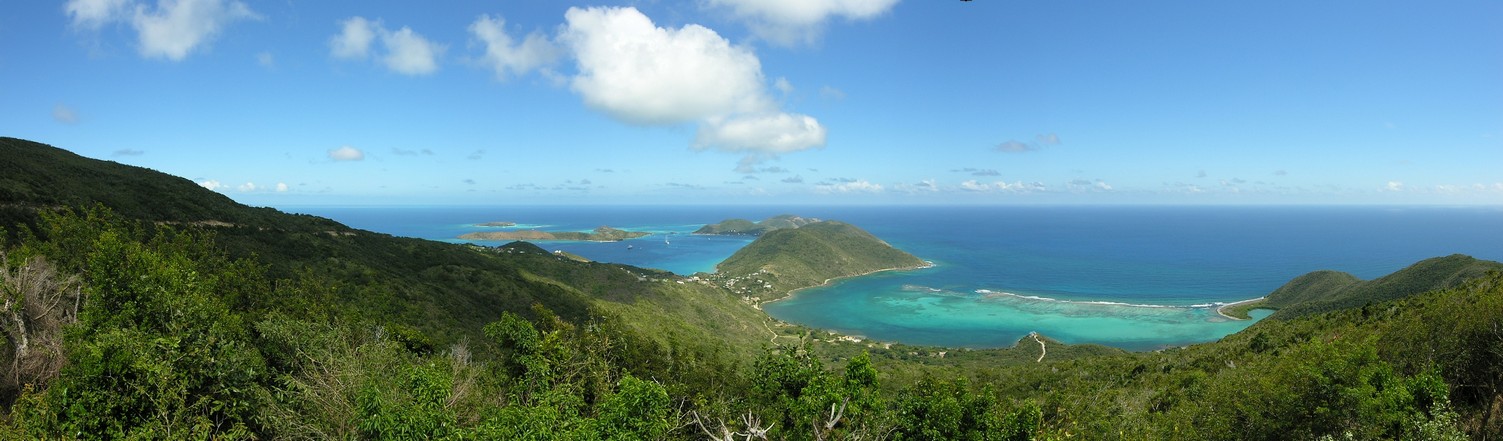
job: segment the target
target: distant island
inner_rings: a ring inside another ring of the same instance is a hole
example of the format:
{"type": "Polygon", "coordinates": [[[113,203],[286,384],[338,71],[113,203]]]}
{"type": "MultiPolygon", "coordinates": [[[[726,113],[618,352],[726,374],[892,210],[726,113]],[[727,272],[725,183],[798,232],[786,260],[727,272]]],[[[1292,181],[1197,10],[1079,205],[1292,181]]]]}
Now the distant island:
{"type": "Polygon", "coordinates": [[[514,222],[496,221],[492,222],[487,222],[476,224],[477,226],[486,227],[512,227],[518,225],[514,222]]]}
{"type": "Polygon", "coordinates": [[[709,224],[693,232],[693,234],[710,235],[726,235],[759,236],[774,230],[798,228],[812,223],[821,222],[816,218],[808,218],[792,215],[778,215],[759,222],[754,222],[744,219],[728,219],[715,224],[709,224]]]}
{"type": "Polygon", "coordinates": [[[647,236],[653,234],[648,232],[634,232],[617,229],[607,226],[602,226],[590,232],[579,232],[571,231],[553,232],[533,230],[517,231],[493,231],[468,233],[458,236],[458,239],[471,240],[561,240],[609,242],[619,241],[647,236]]]}

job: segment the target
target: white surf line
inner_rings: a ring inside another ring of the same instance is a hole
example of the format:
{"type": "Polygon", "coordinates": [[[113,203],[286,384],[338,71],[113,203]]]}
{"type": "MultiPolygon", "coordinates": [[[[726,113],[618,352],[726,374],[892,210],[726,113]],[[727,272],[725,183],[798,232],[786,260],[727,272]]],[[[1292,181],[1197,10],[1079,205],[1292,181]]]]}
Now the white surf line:
{"type": "Polygon", "coordinates": [[[1041,353],[1036,362],[1041,362],[1046,355],[1047,351],[1045,344],[1039,337],[1038,333],[1036,331],[1029,334],[1040,344],[1041,349],[1041,353]]]}

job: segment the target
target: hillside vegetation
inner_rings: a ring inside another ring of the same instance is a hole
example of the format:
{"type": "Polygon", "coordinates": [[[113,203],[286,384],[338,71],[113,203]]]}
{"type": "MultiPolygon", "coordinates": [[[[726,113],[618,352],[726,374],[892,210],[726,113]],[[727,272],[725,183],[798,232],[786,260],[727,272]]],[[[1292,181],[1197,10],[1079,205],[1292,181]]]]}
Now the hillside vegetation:
{"type": "Polygon", "coordinates": [[[791,290],[820,285],[831,279],[883,270],[917,268],[927,264],[921,259],[892,247],[887,243],[852,225],[835,221],[824,221],[793,228],[770,231],[736,252],[717,266],[717,272],[734,277],[755,275],[771,287],[771,291],[785,293],[791,290]]]}
{"type": "Polygon", "coordinates": [[[1263,308],[1278,310],[1270,317],[1278,319],[1288,319],[1320,312],[1362,307],[1367,304],[1400,298],[1415,293],[1454,287],[1493,271],[1503,270],[1503,264],[1477,259],[1462,254],[1423,260],[1394,273],[1369,281],[1364,281],[1348,273],[1326,270],[1309,273],[1296,278],[1272,292],[1261,302],[1250,304],[1245,308],[1263,308]]]}
{"type": "MultiPolygon", "coordinates": [[[[74,155],[28,141],[3,139],[0,148],[4,243],[0,251],[0,400],[0,439],[520,439],[524,440],[771,439],[818,440],[851,439],[1497,439],[1503,430],[1503,274],[1468,270],[1495,264],[1452,257],[1429,261],[1372,282],[1383,298],[1344,308],[1345,292],[1318,300],[1327,310],[1260,322],[1221,341],[1150,353],[1129,353],[1089,345],[1065,346],[1043,336],[1004,350],[976,351],[846,342],[825,333],[773,323],[726,287],[654,270],[569,259],[524,242],[494,248],[407,239],[347,228],[329,220],[240,206],[185,179],[74,155]]],[[[809,286],[837,276],[923,263],[846,223],[826,222],[768,233],[722,265],[720,271],[773,279],[779,287],[809,286]]],[[[1317,276],[1302,283],[1301,296],[1344,284],[1340,276],[1317,276]]]]}
{"type": "Polygon", "coordinates": [[[759,222],[754,222],[744,219],[730,219],[714,224],[709,224],[696,230],[692,234],[727,235],[739,235],[758,236],[773,230],[795,228],[821,221],[814,218],[805,218],[793,215],[777,215],[759,222]]]}

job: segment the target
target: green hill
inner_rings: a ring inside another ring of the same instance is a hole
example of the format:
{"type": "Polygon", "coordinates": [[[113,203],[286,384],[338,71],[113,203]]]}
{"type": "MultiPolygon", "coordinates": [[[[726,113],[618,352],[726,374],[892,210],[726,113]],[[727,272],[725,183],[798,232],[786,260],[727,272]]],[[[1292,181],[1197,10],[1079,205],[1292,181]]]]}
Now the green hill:
{"type": "Polygon", "coordinates": [[[0,223],[10,225],[27,221],[36,208],[88,206],[99,203],[128,218],[157,222],[198,223],[303,231],[348,231],[347,227],[331,220],[309,216],[289,215],[267,208],[252,208],[241,205],[221,194],[206,190],[189,180],[139,167],[82,157],[70,152],[43,144],[14,138],[0,137],[0,216],[0,223]]]}
{"type": "MultiPolygon", "coordinates": [[[[280,280],[300,280],[328,286],[327,313],[349,319],[380,322],[413,329],[437,344],[480,338],[482,327],[507,311],[535,318],[533,305],[540,305],[570,322],[586,322],[594,315],[640,297],[654,301],[669,301],[655,294],[662,283],[645,282],[627,273],[650,271],[618,265],[578,263],[544,253],[546,257],[387,235],[350,228],[328,219],[245,206],[187,180],[140,167],[86,158],[51,146],[13,138],[0,138],[0,223],[12,236],[36,225],[39,213],[55,208],[104,206],[125,223],[143,222],[131,228],[176,227],[208,231],[230,258],[250,259],[266,267],[268,286],[280,280]],[[544,275],[568,273],[575,279],[559,282],[544,275]]],[[[697,301],[740,313],[733,321],[761,328],[761,315],[723,292],[703,287],[680,296],[704,296],[697,301]]],[[[279,311],[302,316],[301,303],[278,297],[275,290],[263,297],[239,299],[239,309],[259,315],[279,311]]],[[[751,355],[759,338],[745,337],[743,348],[728,352],[751,355]]],[[[633,324],[647,335],[661,323],[648,321],[633,324]]],[[[723,340],[702,342],[706,345],[724,345],[723,340]]]]}
{"type": "Polygon", "coordinates": [[[852,225],[834,221],[824,221],[793,228],[770,231],[735,253],[717,266],[717,273],[728,277],[745,279],[753,277],[771,288],[760,292],[759,298],[772,293],[785,293],[792,290],[819,285],[835,278],[854,276],[883,270],[916,268],[926,265],[921,259],[893,247],[872,235],[852,225]]]}
{"type": "Polygon", "coordinates": [[[724,235],[741,235],[758,236],[773,230],[797,228],[812,223],[819,222],[819,219],[801,217],[793,215],[778,215],[756,223],[745,219],[730,219],[714,224],[708,224],[692,233],[695,234],[724,235]]]}
{"type": "Polygon", "coordinates": [[[242,206],[188,181],[140,168],[83,158],[38,143],[0,138],[0,239],[0,439],[704,439],[759,432],[772,439],[1492,439],[1503,435],[1503,274],[1496,263],[1455,256],[1427,260],[1372,282],[1329,271],[1300,277],[1268,298],[1288,320],[1264,320],[1219,341],[1140,354],[1027,336],[1012,348],[987,351],[864,342],[768,320],[735,291],[753,283],[779,293],[849,275],[924,264],[852,225],[829,221],[769,232],[722,263],[716,276],[685,278],[652,269],[574,260],[523,242],[491,247],[430,242],[351,229],[326,219],[242,206]]]}
{"type": "Polygon", "coordinates": [[[1274,318],[1287,319],[1315,313],[1342,309],[1359,308],[1367,304],[1400,298],[1434,290],[1450,288],[1493,271],[1503,270],[1503,263],[1481,260],[1463,255],[1451,255],[1423,260],[1386,276],[1369,281],[1364,281],[1350,274],[1327,270],[1314,272],[1295,278],[1268,295],[1264,301],[1250,306],[1254,308],[1277,309],[1274,318]]]}

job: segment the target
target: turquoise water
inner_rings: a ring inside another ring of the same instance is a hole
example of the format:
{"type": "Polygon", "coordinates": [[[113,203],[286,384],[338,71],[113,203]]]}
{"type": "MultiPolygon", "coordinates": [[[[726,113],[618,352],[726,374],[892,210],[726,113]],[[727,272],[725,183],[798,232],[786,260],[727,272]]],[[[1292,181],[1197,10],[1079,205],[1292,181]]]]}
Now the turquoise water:
{"type": "Polygon", "coordinates": [[[1069,343],[1098,343],[1131,349],[1151,349],[1214,340],[1250,325],[1253,321],[1230,321],[1214,313],[1215,304],[1262,296],[1298,275],[1321,269],[1342,270],[1370,280],[1423,259],[1457,253],[1503,261],[1503,208],[1315,207],[804,207],[387,207],[367,208],[297,207],[288,210],[329,217],[358,228],[404,236],[450,241],[464,232],[492,230],[474,224],[491,221],[510,221],[546,230],[589,230],[602,225],[656,234],[616,243],[544,242],[541,247],[569,251],[594,260],[670,270],[683,275],[707,270],[751,241],[747,238],[688,235],[701,225],[732,217],[759,219],[785,213],[848,221],[935,265],[932,269],[874,274],[802,291],[786,300],[765,305],[768,314],[786,321],[887,341],[957,347],[1007,347],[1033,330],[1069,343]]]}

